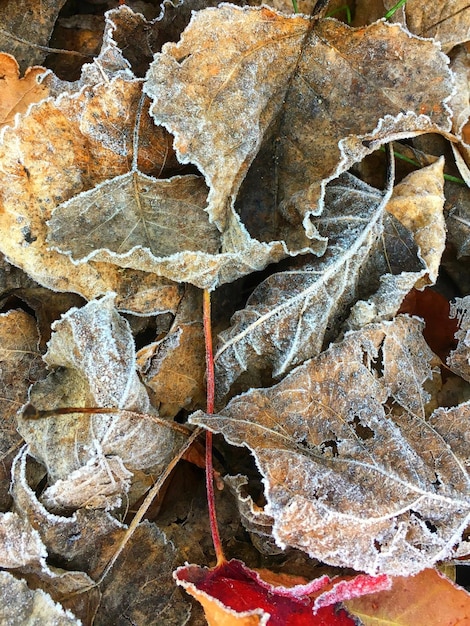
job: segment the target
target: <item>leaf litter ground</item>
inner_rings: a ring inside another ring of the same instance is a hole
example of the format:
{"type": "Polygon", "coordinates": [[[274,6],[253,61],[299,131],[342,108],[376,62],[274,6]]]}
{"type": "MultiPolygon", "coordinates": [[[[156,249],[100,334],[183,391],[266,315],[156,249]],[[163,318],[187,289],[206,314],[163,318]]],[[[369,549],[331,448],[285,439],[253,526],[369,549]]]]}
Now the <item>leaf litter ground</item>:
{"type": "MultiPolygon", "coordinates": [[[[449,625],[470,619],[469,596],[433,568],[463,562],[469,553],[468,431],[470,388],[468,249],[469,245],[468,50],[466,46],[470,11],[442,0],[435,20],[418,2],[410,0],[388,20],[378,20],[392,7],[356,2],[353,27],[327,16],[292,15],[292,8],[183,2],[180,6],[110,6],[106,15],[69,20],[60,3],[44,5],[29,31],[18,25],[23,9],[12,2],[2,24],[0,159],[4,183],[1,190],[2,392],[1,589],[12,601],[3,604],[2,619],[12,622],[201,624],[246,618],[246,623],[353,623],[430,623],[412,611],[433,587],[449,625]],[[213,569],[208,603],[204,569],[190,566],[173,575],[187,588],[201,585],[206,618],[176,587],[172,572],[185,562],[214,563],[200,466],[205,465],[199,444],[185,450],[193,423],[223,436],[216,440],[218,483],[216,502],[225,553],[263,572],[228,575],[233,592],[215,591],[222,570],[213,569]],[[212,290],[216,413],[206,412],[201,289],[212,290]],[[65,48],[60,27],[78,37],[77,25],[92,24],[87,35],[100,52],[93,58],[82,49],[56,56],[49,70],[45,47],[65,48]],[[432,320],[433,305],[413,309],[414,292],[431,287],[452,304],[437,322],[432,320]],[[438,345],[429,339],[429,327],[451,328],[454,318],[460,329],[438,345]],[[234,596],[255,585],[252,606],[234,604],[234,596]],[[325,573],[336,591],[312,591],[325,573]],[[87,61],[75,77],[70,70],[71,57],[87,61]],[[297,598],[279,611],[274,608],[280,596],[297,598]],[[76,413],[50,413],[59,407],[77,407],[76,413]],[[425,324],[400,312],[424,316],[425,324]],[[170,480],[163,480],[183,455],[170,480]]],[[[325,10],[339,17],[339,3],[331,2],[325,10]]]]}

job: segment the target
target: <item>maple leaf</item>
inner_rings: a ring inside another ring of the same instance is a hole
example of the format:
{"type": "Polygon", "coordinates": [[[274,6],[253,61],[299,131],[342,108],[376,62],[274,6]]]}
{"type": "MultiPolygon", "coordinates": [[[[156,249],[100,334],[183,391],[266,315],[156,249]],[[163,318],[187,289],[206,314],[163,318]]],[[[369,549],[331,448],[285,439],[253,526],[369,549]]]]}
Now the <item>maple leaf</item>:
{"type": "Polygon", "coordinates": [[[432,356],[420,332],[420,321],[399,316],[394,321],[366,327],[360,331],[348,333],[344,340],[298,368],[271,389],[254,389],[233,399],[219,414],[211,416],[197,412],[191,418],[191,422],[221,433],[231,444],[247,446],[253,453],[265,484],[266,510],[274,519],[273,535],[280,546],[294,546],[325,562],[374,574],[411,575],[448,556],[469,521],[469,479],[465,465],[468,454],[460,443],[452,447],[452,426],[458,414],[462,429],[468,411],[465,404],[447,411],[439,410],[428,419],[424,408],[429,397],[422,384],[433,375],[430,365],[432,356]]]}

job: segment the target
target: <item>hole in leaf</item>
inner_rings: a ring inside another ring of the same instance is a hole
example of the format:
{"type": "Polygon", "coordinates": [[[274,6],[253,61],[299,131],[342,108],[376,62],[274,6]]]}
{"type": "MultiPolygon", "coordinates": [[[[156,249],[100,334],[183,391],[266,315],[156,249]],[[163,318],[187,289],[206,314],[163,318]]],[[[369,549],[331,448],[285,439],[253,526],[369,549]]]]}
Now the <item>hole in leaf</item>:
{"type": "Polygon", "coordinates": [[[329,440],[321,443],[320,448],[322,453],[326,456],[331,456],[336,457],[339,455],[337,442],[334,440],[329,440]]]}
{"type": "Polygon", "coordinates": [[[356,434],[361,440],[365,441],[374,437],[374,431],[367,426],[363,425],[360,421],[359,417],[356,415],[350,423],[351,427],[355,430],[356,434]]]}

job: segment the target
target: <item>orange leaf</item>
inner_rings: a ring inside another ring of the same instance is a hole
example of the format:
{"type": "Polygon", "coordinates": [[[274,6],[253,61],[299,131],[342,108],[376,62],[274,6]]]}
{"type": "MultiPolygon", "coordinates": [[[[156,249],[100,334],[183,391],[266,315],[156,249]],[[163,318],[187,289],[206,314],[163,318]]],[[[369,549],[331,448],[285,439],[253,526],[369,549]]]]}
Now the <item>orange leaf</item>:
{"type": "Polygon", "coordinates": [[[433,624],[443,626],[463,626],[470,623],[470,594],[433,569],[427,569],[413,577],[398,577],[393,580],[393,585],[391,589],[352,600],[346,603],[348,610],[360,618],[365,626],[426,626],[433,624]]]}

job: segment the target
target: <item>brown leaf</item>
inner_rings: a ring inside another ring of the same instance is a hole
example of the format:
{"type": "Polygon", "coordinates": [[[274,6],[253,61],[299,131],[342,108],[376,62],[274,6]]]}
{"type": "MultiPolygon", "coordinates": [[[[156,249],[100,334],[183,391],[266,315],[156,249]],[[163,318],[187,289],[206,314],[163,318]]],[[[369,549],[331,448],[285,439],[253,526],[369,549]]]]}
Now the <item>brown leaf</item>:
{"type": "Polygon", "coordinates": [[[451,626],[463,625],[470,621],[470,596],[467,591],[454,585],[445,577],[433,569],[428,569],[412,577],[397,577],[393,579],[393,587],[389,590],[375,593],[345,602],[348,610],[358,617],[365,626],[428,626],[432,624],[445,624],[451,626]]]}
{"type": "Polygon", "coordinates": [[[173,418],[182,409],[191,410],[205,406],[206,399],[205,374],[205,350],[202,320],[198,311],[202,311],[201,295],[199,291],[188,286],[169,333],[159,340],[144,347],[136,355],[138,369],[143,381],[153,394],[154,404],[158,407],[159,415],[173,418]]]}
{"type": "MultiPolygon", "coordinates": [[[[44,358],[50,368],[54,370],[46,380],[34,386],[31,391],[31,401],[39,408],[102,406],[121,408],[142,413],[153,412],[146,390],[138,378],[135,368],[134,343],[128,324],[114,309],[114,296],[111,294],[99,301],[92,301],[80,309],[72,309],[56,323],[44,358]]],[[[59,479],[68,480],[71,498],[80,497],[80,481],[71,473],[82,468],[82,480],[86,477],[95,462],[107,467],[107,457],[119,456],[127,468],[143,469],[158,473],[166,464],[181,441],[182,435],[153,421],[151,415],[127,414],[83,414],[62,415],[36,420],[20,417],[18,428],[29,445],[32,454],[45,465],[52,483],[59,479]]],[[[124,488],[127,482],[116,482],[124,488]]]]}
{"type": "MultiPolygon", "coordinates": [[[[452,443],[440,414],[435,414],[436,427],[426,421],[425,405],[429,397],[422,384],[433,375],[430,365],[432,356],[421,334],[421,323],[415,319],[400,317],[393,321],[371,326],[347,335],[342,343],[333,345],[318,357],[299,367],[271,389],[256,389],[235,398],[217,415],[194,414],[190,421],[223,434],[230,443],[249,447],[263,476],[267,502],[266,512],[274,517],[273,535],[280,546],[290,545],[304,550],[311,556],[331,564],[374,573],[380,572],[396,575],[411,575],[450,555],[456,540],[469,523],[469,480],[460,446],[452,448],[452,443]]],[[[455,411],[466,411],[462,406],[455,411]]]]}
{"type": "Polygon", "coordinates": [[[102,598],[94,623],[98,626],[104,626],[111,623],[118,624],[125,621],[135,624],[179,626],[186,623],[191,611],[191,606],[175,587],[172,575],[174,568],[181,560],[178,555],[178,551],[158,527],[145,521],[136,530],[131,541],[120,556],[113,569],[101,585],[102,598]]]}
{"type": "Polygon", "coordinates": [[[325,211],[314,223],[318,232],[328,238],[328,247],[325,254],[319,259],[310,258],[303,263],[295,262],[283,272],[273,274],[256,288],[248,300],[245,308],[234,315],[230,327],[219,336],[220,343],[215,358],[218,395],[223,398],[233,384],[245,371],[251,377],[250,386],[263,375],[278,377],[306,359],[319,353],[325,343],[336,337],[344,320],[349,314],[348,325],[352,328],[359,328],[366,323],[394,315],[406,294],[427,271],[414,252],[414,244],[406,230],[396,221],[384,212],[387,196],[346,173],[327,187],[325,211]]]}
{"type": "Polygon", "coordinates": [[[9,475],[12,461],[22,440],[16,428],[16,411],[26,402],[29,385],[45,376],[46,369],[38,349],[39,338],[36,322],[33,317],[20,310],[13,310],[0,315],[0,408],[1,412],[0,441],[0,510],[7,510],[10,501],[9,488],[9,475]]]}
{"type": "Polygon", "coordinates": [[[61,605],[54,602],[50,596],[41,589],[31,590],[24,580],[19,580],[7,572],[0,572],[0,587],[1,591],[0,612],[0,620],[5,624],[19,625],[33,623],[39,626],[48,626],[52,623],[57,626],[79,626],[83,623],[69,611],[64,610],[61,605]]]}
{"type": "Polygon", "coordinates": [[[18,62],[24,72],[28,67],[42,63],[46,57],[48,51],[43,48],[48,45],[50,36],[59,13],[66,0],[17,0],[13,2],[4,2],[0,8],[0,50],[7,52],[14,56],[18,62]]]}
{"type": "MultiPolygon", "coordinates": [[[[179,301],[178,287],[169,281],[138,270],[123,270],[108,263],[88,263],[76,266],[65,256],[48,250],[45,245],[46,223],[54,207],[82,192],[128,172],[132,154],[134,121],[142,87],[133,77],[112,77],[108,83],[86,83],[93,78],[102,81],[103,77],[94,66],[90,66],[82,89],[76,93],[64,93],[59,97],[47,100],[30,110],[16,128],[7,128],[3,134],[0,145],[0,159],[4,174],[4,184],[0,193],[2,212],[0,247],[8,258],[41,284],[54,290],[73,291],[89,299],[112,290],[119,294],[122,308],[146,314],[160,306],[165,310],[175,310],[179,301]]],[[[164,166],[168,138],[164,130],[147,127],[142,142],[153,148],[155,157],[159,154],[154,144],[161,142],[161,162],[148,164],[151,169],[164,166]]]]}
{"type": "Polygon", "coordinates": [[[428,269],[428,274],[416,282],[415,288],[420,288],[436,282],[446,239],[446,227],[443,212],[445,198],[443,190],[444,184],[443,172],[444,160],[442,156],[438,161],[426,167],[411,173],[394,188],[392,196],[387,205],[386,210],[393,215],[409,230],[414,233],[414,239],[420,250],[420,255],[428,269]]]}
{"type": "Polygon", "coordinates": [[[2,568],[7,569],[16,569],[35,562],[43,561],[47,556],[47,552],[43,544],[37,531],[33,529],[27,521],[23,519],[16,513],[9,512],[0,515],[0,563],[2,568]]]}
{"type": "Polygon", "coordinates": [[[30,67],[26,72],[24,77],[20,79],[19,67],[15,58],[8,54],[4,53],[0,53],[0,74],[2,77],[2,81],[0,85],[0,125],[12,125],[16,114],[26,112],[30,104],[38,102],[44,99],[48,96],[48,89],[46,85],[42,84],[41,79],[47,70],[42,67],[30,67]]]}
{"type": "Polygon", "coordinates": [[[178,44],[166,44],[151,66],[144,91],[154,99],[152,113],[157,123],[162,124],[175,135],[175,146],[179,161],[195,163],[203,173],[210,188],[208,210],[211,217],[222,229],[229,218],[232,202],[249,167],[259,151],[270,158],[270,175],[258,181],[258,186],[275,189],[271,215],[280,212],[295,224],[302,220],[307,238],[316,238],[310,217],[321,211],[324,185],[372,150],[395,137],[438,129],[449,130],[448,110],[444,102],[452,90],[445,58],[431,42],[415,39],[397,26],[381,23],[354,30],[334,20],[320,20],[314,24],[304,16],[282,16],[266,7],[241,9],[228,5],[195,13],[178,44]],[[413,97],[409,95],[410,82],[414,85],[413,97]]]}
{"type": "Polygon", "coordinates": [[[417,0],[408,0],[404,9],[408,26],[413,33],[422,37],[433,38],[439,41],[444,51],[448,51],[456,45],[468,41],[469,37],[468,18],[468,3],[464,0],[437,0],[428,6],[417,0]]]}
{"type": "Polygon", "coordinates": [[[457,319],[460,329],[456,332],[455,337],[458,341],[457,348],[451,352],[447,361],[448,366],[455,372],[464,379],[470,382],[470,337],[469,333],[470,329],[470,295],[463,298],[458,298],[451,304],[450,317],[457,319]]]}

